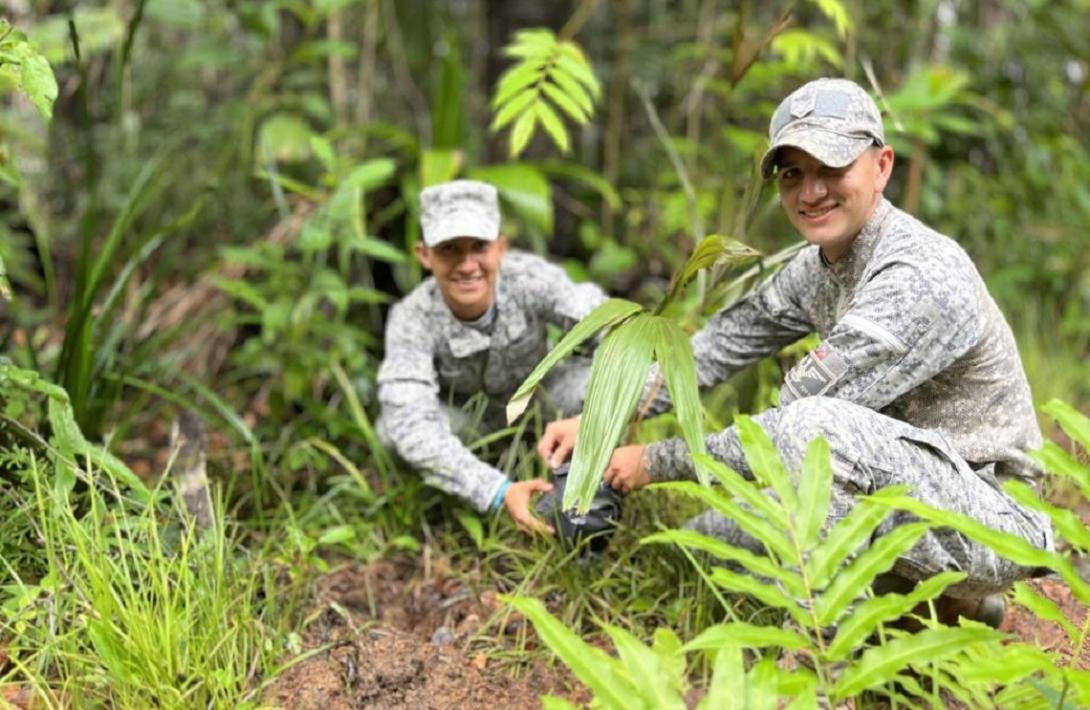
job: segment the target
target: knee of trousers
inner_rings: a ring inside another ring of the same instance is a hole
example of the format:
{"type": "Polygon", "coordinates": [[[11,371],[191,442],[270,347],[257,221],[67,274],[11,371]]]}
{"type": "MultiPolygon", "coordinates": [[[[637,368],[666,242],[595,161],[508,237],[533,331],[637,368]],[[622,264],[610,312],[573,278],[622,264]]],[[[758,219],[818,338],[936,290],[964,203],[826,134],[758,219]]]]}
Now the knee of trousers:
{"type": "Polygon", "coordinates": [[[828,397],[814,396],[796,400],[781,408],[775,431],[769,432],[788,467],[800,466],[810,443],[819,436],[823,436],[834,450],[840,444],[851,425],[853,410],[860,407],[849,402],[828,397]]]}

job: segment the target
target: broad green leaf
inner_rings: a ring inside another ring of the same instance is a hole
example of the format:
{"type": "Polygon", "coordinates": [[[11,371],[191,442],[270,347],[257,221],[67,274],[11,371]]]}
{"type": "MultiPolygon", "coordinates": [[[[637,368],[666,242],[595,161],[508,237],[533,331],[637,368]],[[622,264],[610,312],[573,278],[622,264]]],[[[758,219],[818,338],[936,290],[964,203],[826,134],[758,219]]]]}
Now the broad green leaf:
{"type": "Polygon", "coordinates": [[[805,590],[801,578],[792,568],[777,564],[767,557],[692,530],[674,529],[648,535],[640,540],[640,544],[670,544],[688,547],[708,553],[722,560],[729,560],[740,564],[755,576],[773,579],[784,585],[788,592],[798,597],[805,597],[805,590]]]}
{"type": "Polygon", "coordinates": [[[534,111],[525,111],[518,119],[515,123],[510,134],[510,140],[509,155],[513,158],[518,156],[525,148],[533,134],[538,114],[534,111]]]}
{"type": "Polygon", "coordinates": [[[252,306],[257,310],[262,310],[268,306],[268,301],[258,289],[248,282],[240,279],[228,279],[213,275],[212,283],[219,289],[228,295],[252,306]]]}
{"type": "Polygon", "coordinates": [[[699,393],[694,355],[689,337],[674,321],[660,317],[652,317],[656,332],[654,336],[655,358],[664,377],[683,437],[690,453],[698,479],[704,485],[710,485],[710,475],[698,454],[704,454],[706,450],[703,428],[703,408],[699,393]]]}
{"type": "Polygon", "coordinates": [[[351,170],[340,185],[357,188],[366,191],[384,185],[394,176],[397,166],[393,159],[382,158],[366,161],[351,170]]]}
{"type": "Polygon", "coordinates": [[[734,522],[739,528],[765,545],[779,560],[796,561],[797,552],[785,535],[784,531],[765,518],[741,506],[715,490],[690,481],[679,481],[653,485],[679,491],[700,500],[734,522]]]}
{"type": "Polygon", "coordinates": [[[597,700],[609,707],[621,710],[628,710],[634,690],[623,676],[618,662],[599,649],[585,642],[549,613],[540,601],[531,597],[502,595],[501,599],[513,606],[530,619],[539,636],[549,647],[595,695],[597,700]]]}
{"type": "Polygon", "coordinates": [[[94,445],[86,440],[77,424],[67,397],[63,400],[50,397],[47,407],[47,414],[53,433],[53,439],[60,449],[66,452],[78,464],[87,461],[106,472],[119,483],[124,485],[131,494],[140,502],[147,502],[151,500],[151,494],[142,480],[138,477],[118,458],[100,446],[94,445]]]}
{"type": "Polygon", "coordinates": [[[422,188],[453,180],[461,169],[464,162],[464,154],[461,150],[445,149],[430,149],[422,152],[420,159],[421,183],[422,188]]]}
{"type": "Polygon", "coordinates": [[[620,627],[605,625],[604,629],[613,641],[627,676],[637,692],[639,698],[654,708],[673,708],[684,709],[685,705],[677,689],[677,684],[680,678],[671,678],[665,671],[657,655],[630,633],[620,627]]]}
{"type": "Polygon", "coordinates": [[[263,121],[258,132],[257,145],[257,157],[261,165],[278,162],[288,162],[304,160],[311,155],[311,138],[315,133],[304,119],[294,114],[281,113],[270,116],[263,121]]]}
{"type": "Polygon", "coordinates": [[[777,682],[779,675],[776,665],[776,658],[772,655],[766,655],[754,665],[748,674],[745,703],[741,706],[749,710],[778,710],[780,703],[780,695],[777,682]]]}
{"type": "Polygon", "coordinates": [[[816,64],[823,61],[835,67],[841,68],[844,63],[843,57],[834,43],[825,38],[803,29],[793,28],[782,32],[773,39],[770,45],[772,52],[781,56],[785,64],[795,67],[811,64],[816,64]]]}
{"type": "Polygon", "coordinates": [[[718,648],[713,666],[712,675],[707,694],[698,707],[702,710],[717,710],[734,706],[742,699],[746,698],[746,674],[743,658],[742,647],[726,645],[718,648]]]}
{"type": "Polygon", "coordinates": [[[310,136],[309,140],[311,151],[319,160],[322,164],[323,168],[329,173],[336,173],[337,161],[335,152],[332,144],[329,140],[322,136],[315,134],[310,136]]]}
{"type": "Polygon", "coordinates": [[[502,129],[524,111],[530,108],[538,96],[538,92],[535,88],[531,87],[524,90],[502,106],[496,113],[493,121],[490,127],[490,131],[497,131],[502,129]]]}
{"type": "Polygon", "coordinates": [[[544,695],[540,698],[542,705],[542,710],[580,710],[579,706],[563,698],[550,695],[544,695]]]}
{"type": "Polygon", "coordinates": [[[545,95],[550,99],[565,113],[576,122],[582,124],[586,123],[589,119],[589,117],[582,107],[573,99],[551,82],[543,82],[540,86],[545,95]]]}
{"type": "Polygon", "coordinates": [[[760,626],[742,622],[735,622],[710,627],[684,646],[685,651],[702,650],[712,650],[725,647],[738,646],[745,648],[763,648],[773,646],[786,650],[797,650],[809,647],[809,640],[794,631],[774,626],[760,626]]]}
{"type": "Polygon", "coordinates": [[[991,629],[980,627],[926,629],[914,635],[895,639],[882,646],[874,647],[866,651],[858,662],[848,667],[838,679],[831,693],[835,699],[841,699],[890,681],[899,673],[909,667],[926,665],[955,654],[970,646],[1002,638],[1002,634],[991,629]]]}
{"type": "Polygon", "coordinates": [[[562,153],[567,153],[570,148],[570,144],[566,129],[561,119],[551,107],[546,102],[538,102],[535,107],[538,118],[545,129],[562,153]]]}
{"type": "Polygon", "coordinates": [[[837,624],[835,637],[827,649],[827,656],[833,660],[848,658],[881,623],[901,617],[923,602],[935,598],[947,587],[965,578],[966,574],[957,572],[944,572],[921,582],[908,595],[888,594],[874,597],[860,604],[844,619],[837,624]]]}
{"type": "Polygon", "coordinates": [[[749,595],[766,605],[785,610],[801,625],[806,625],[810,620],[808,616],[795,601],[773,586],[757,579],[747,574],[737,573],[721,567],[717,567],[711,571],[711,578],[718,585],[730,591],[749,595]]]}
{"type": "Polygon", "coordinates": [[[562,505],[565,510],[575,508],[578,513],[585,513],[589,508],[614,448],[618,446],[642,394],[647,372],[653,359],[653,317],[644,312],[613,328],[595,353],[586,394],[586,404],[582,414],[562,505]]]}
{"type": "Polygon", "coordinates": [[[877,575],[889,570],[899,557],[910,549],[928,530],[929,526],[925,523],[909,523],[897,526],[876,540],[845,568],[841,570],[815,604],[818,621],[824,626],[832,624],[865,589],[871,585],[877,575]]]}
{"type": "Polygon", "coordinates": [[[318,545],[330,545],[348,542],[355,539],[355,528],[350,525],[339,525],[327,529],[323,531],[318,540],[318,545]]]}
{"type": "Polygon", "coordinates": [[[746,479],[722,462],[706,454],[697,454],[694,458],[699,459],[703,464],[715,477],[726,492],[751,508],[753,512],[763,517],[780,529],[786,531],[788,527],[788,518],[780,502],[750,481],[746,479]]]}
{"type": "Polygon", "coordinates": [[[51,120],[53,105],[58,95],[58,87],[52,70],[47,60],[42,56],[28,50],[22,60],[20,71],[20,83],[22,89],[39,112],[47,120],[51,120]]]}
{"type": "Polygon", "coordinates": [[[482,549],[484,540],[484,531],[482,522],[480,516],[464,508],[458,508],[456,512],[456,516],[459,522],[467,532],[474,543],[477,549],[482,549]]]}
{"type": "Polygon", "coordinates": [[[802,474],[798,490],[799,504],[796,511],[795,522],[800,547],[804,550],[810,550],[818,541],[820,532],[826,520],[833,481],[833,472],[831,462],[829,445],[823,437],[819,437],[810,442],[804,459],[802,474]]]}
{"type": "Polygon", "coordinates": [[[735,418],[735,427],[747,460],[755,478],[766,485],[770,486],[790,515],[796,511],[798,505],[797,496],[792,480],[780,457],[779,453],[771,439],[753,419],[743,414],[735,418]]]}
{"type": "Polygon", "coordinates": [[[552,187],[542,173],[533,166],[521,163],[510,163],[474,169],[467,171],[467,177],[488,182],[496,187],[502,199],[506,201],[517,215],[546,235],[551,234],[553,227],[552,187]]]}
{"type": "MultiPolygon", "coordinates": [[[[1013,644],[1008,646],[1003,646],[1001,652],[990,657],[972,659],[971,663],[963,664],[959,670],[962,679],[967,682],[981,682],[991,684],[1014,684],[1035,673],[1054,673],[1059,665],[1055,656],[1037,647],[1027,644],[1013,644]]],[[[997,704],[996,707],[1024,707],[1024,705],[997,704]]]]}
{"type": "Polygon", "coordinates": [[[880,491],[859,503],[842,519],[827,532],[824,540],[813,550],[807,563],[807,571],[812,584],[819,588],[824,587],[840,564],[868,540],[888,514],[888,508],[868,500],[883,493],[880,491]]]}
{"type": "Polygon", "coordinates": [[[1061,400],[1053,399],[1041,407],[1041,411],[1056,419],[1066,434],[1085,449],[1090,452],[1090,419],[1061,400]]]}
{"type": "Polygon", "coordinates": [[[1054,601],[1038,594],[1024,582],[1020,582],[1014,585],[1014,602],[1028,609],[1041,619],[1059,624],[1067,634],[1072,643],[1076,643],[1079,635],[1079,631],[1054,601]]]}
{"type": "Polygon", "coordinates": [[[557,43],[556,38],[551,30],[541,28],[521,29],[515,35],[513,46],[520,47],[553,50],[557,49],[557,43]]]}
{"type": "Polygon", "coordinates": [[[508,402],[506,407],[507,423],[512,424],[525,410],[535,389],[554,366],[586,340],[593,337],[600,331],[621,322],[642,310],[641,305],[622,299],[609,299],[597,307],[566,333],[559,343],[549,352],[526,378],[508,402]]]}

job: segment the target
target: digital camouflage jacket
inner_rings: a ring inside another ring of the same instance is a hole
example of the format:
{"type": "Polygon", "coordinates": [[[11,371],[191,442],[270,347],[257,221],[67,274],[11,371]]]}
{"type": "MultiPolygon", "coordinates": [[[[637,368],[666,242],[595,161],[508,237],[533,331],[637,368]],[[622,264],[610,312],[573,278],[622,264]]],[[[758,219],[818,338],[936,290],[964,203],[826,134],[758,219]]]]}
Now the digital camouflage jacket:
{"type": "MultiPolygon", "coordinates": [[[[1035,478],[1041,471],[1026,453],[1042,444],[1029,388],[1012,332],[967,254],[956,244],[883,199],[845,256],[831,265],[824,260],[817,246],[808,247],[748,297],[716,314],[692,339],[700,386],[710,386],[809,333],[818,332],[822,340],[818,347],[787,373],[780,397],[781,406],[814,395],[846,400],[939,435],[975,470],[986,476],[1035,478]]],[[[645,463],[655,480],[692,476],[692,465],[681,439],[652,444],[645,450],[645,463]]],[[[733,427],[707,437],[709,453],[725,461],[738,446],[733,427]]],[[[650,411],[664,411],[670,405],[663,387],[650,411]]]]}
{"type": "Polygon", "coordinates": [[[505,477],[499,470],[477,459],[453,433],[445,403],[461,404],[480,391],[499,410],[548,351],[547,324],[552,324],[566,331],[607,298],[595,284],[573,282],[561,268],[529,253],[510,250],[502,261],[496,286],[496,317],[489,334],[459,321],[446,306],[435,280],[428,277],[390,310],[385,335],[385,357],[378,374],[378,395],[381,407],[380,433],[408,463],[423,470],[428,483],[465,499],[482,512],[488,509],[505,477]]]}

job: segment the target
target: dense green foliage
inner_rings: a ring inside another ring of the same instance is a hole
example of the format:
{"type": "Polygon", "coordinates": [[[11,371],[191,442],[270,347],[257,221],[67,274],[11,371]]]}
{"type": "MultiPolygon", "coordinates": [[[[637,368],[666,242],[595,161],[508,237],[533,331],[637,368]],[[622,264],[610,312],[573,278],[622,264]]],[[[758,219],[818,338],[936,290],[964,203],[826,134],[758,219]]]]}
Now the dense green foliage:
{"type": "MultiPolygon", "coordinates": [[[[689,685],[707,687],[708,699],[786,695],[953,692],[965,702],[1086,697],[1085,677],[1040,648],[1000,645],[978,629],[947,629],[966,645],[917,672],[933,681],[921,689],[875,646],[851,661],[822,634],[837,614],[775,628],[808,595],[794,596],[806,565],[785,550],[782,589],[755,611],[702,555],[733,553],[669,532],[689,509],[688,492],[727,505],[740,486],[639,496],[604,565],[583,567],[557,546],[522,539],[507,522],[448,505],[383,450],[372,426],[385,308],[423,277],[414,259],[421,187],[456,177],[487,179],[499,187],[509,234],[520,247],[551,254],[630,304],[614,322],[639,311],[687,331],[750,286],[777,258],[740,273],[688,258],[709,233],[728,235],[767,254],[786,255],[796,238],[754,166],[775,101],[802,82],[820,75],[847,75],[877,92],[898,157],[889,197],[966,246],[1016,330],[1037,400],[1059,397],[1085,412],[1090,402],[1090,263],[1083,232],[1090,221],[1090,50],[1086,0],[932,2],[811,0],[783,3],[609,0],[572,2],[376,0],[90,0],[71,4],[16,2],[0,22],[0,521],[0,642],[9,654],[0,682],[29,685],[46,705],[66,702],[134,707],[257,704],[264,684],[296,656],[302,595],[332,554],[366,560],[440,540],[456,561],[473,561],[539,623],[548,624],[533,600],[545,599],[567,629],[593,635],[602,621],[620,659],[593,652],[592,662],[653,703],[678,700],[689,685]],[[206,421],[216,526],[199,535],[171,491],[170,423],[185,409],[206,421]],[[813,672],[776,666],[792,647],[818,659],[813,672]],[[742,630],[771,644],[721,640],[742,630]],[[877,666],[886,669],[866,683],[849,675],[877,666]],[[742,647],[768,647],[763,661],[742,647]]],[[[1048,512],[1073,550],[1088,552],[1090,536],[1055,499],[1088,497],[1085,420],[1060,405],[1048,405],[1064,428],[1040,454],[1053,475],[1048,512]]],[[[804,341],[710,393],[703,402],[705,429],[773,404],[782,369],[808,344],[804,341]]],[[[538,418],[472,443],[516,477],[541,474],[531,452],[538,418]]],[[[807,550],[817,509],[795,507],[786,495],[784,512],[807,550]]],[[[640,439],[699,428],[669,415],[639,425],[640,439]]],[[[824,595],[840,580],[867,581],[860,559],[826,568],[824,595]]],[[[933,523],[959,526],[1016,556],[1027,552],[962,523],[919,509],[933,523]]],[[[1048,620],[1063,615],[1025,586],[1013,598],[1048,620]]],[[[891,598],[874,614],[856,628],[864,636],[908,601],[891,598]]],[[[1066,556],[1049,562],[1090,603],[1066,556]]],[[[579,644],[556,635],[574,655],[555,649],[579,673],[579,644]]],[[[1079,648],[1087,633],[1065,624],[1079,648]]]]}

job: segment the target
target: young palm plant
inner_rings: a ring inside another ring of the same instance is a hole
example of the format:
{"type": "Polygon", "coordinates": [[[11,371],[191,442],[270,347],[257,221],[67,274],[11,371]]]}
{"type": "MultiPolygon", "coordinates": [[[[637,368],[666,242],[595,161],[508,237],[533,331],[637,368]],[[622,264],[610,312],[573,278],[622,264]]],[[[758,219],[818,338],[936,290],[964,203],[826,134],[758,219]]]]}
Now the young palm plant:
{"type": "MultiPolygon", "coordinates": [[[[641,399],[652,363],[657,363],[669,392],[685,440],[692,453],[703,453],[705,449],[695,363],[688,335],[677,323],[661,314],[668,305],[678,299],[686,286],[701,270],[714,266],[736,266],[753,260],[759,253],[732,238],[713,235],[702,240],[674,280],[658,307],[650,312],[638,304],[624,299],[609,299],[589,314],[569,332],[529,375],[507,404],[507,418],[510,423],[525,411],[535,389],[552,367],[582,343],[604,330],[609,331],[594,356],[584,409],[562,506],[585,512],[590,505],[612,451],[617,446],[641,399]]],[[[698,463],[697,472],[701,482],[707,484],[710,479],[705,464],[698,463]]]]}

